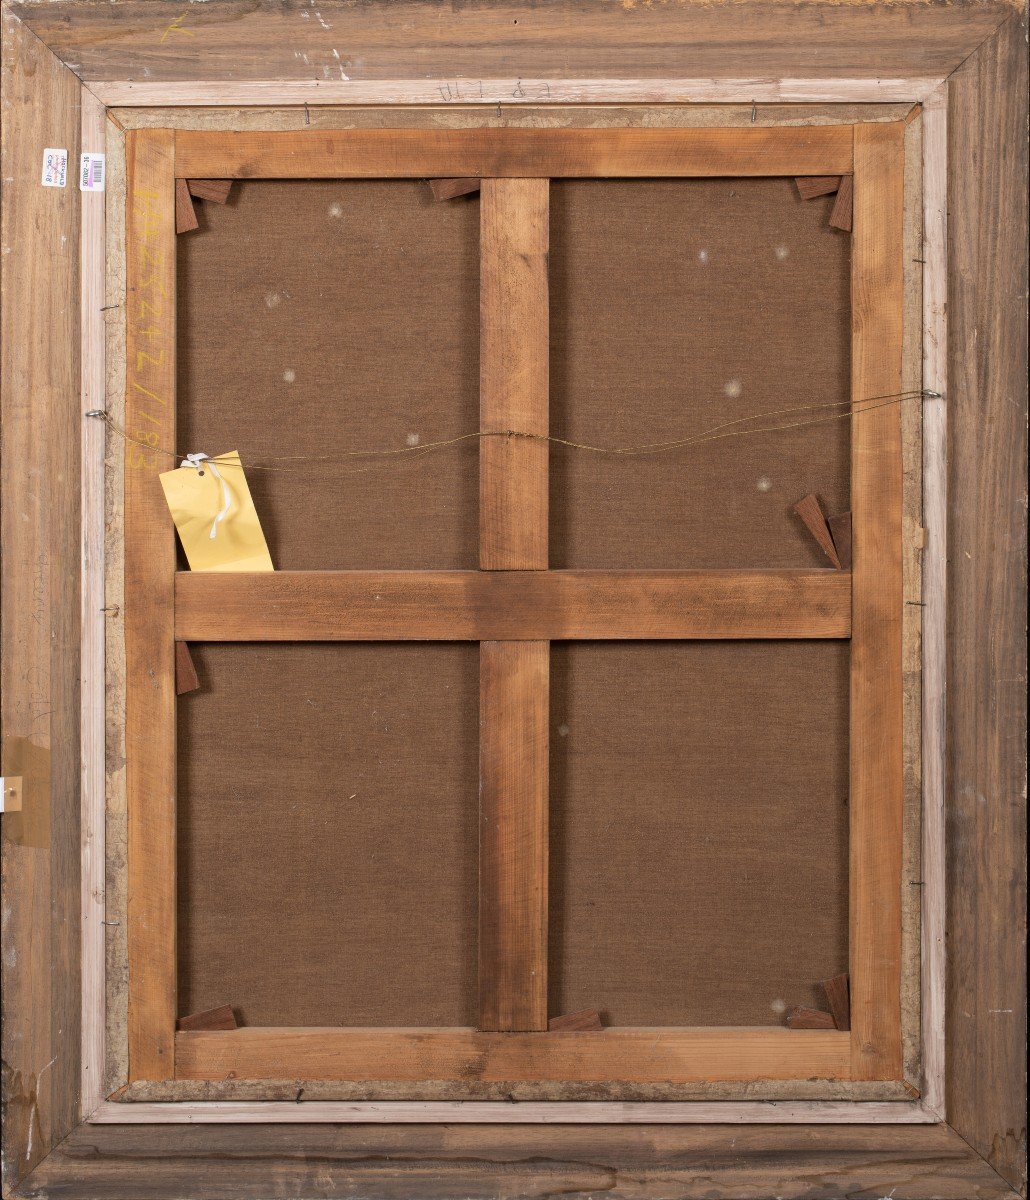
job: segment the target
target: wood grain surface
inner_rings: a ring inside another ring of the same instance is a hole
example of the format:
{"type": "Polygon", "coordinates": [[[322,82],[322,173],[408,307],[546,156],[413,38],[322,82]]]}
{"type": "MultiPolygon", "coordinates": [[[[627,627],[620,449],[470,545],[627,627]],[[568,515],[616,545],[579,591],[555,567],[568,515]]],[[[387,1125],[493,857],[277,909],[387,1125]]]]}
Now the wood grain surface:
{"type": "Polygon", "coordinates": [[[59,0],[43,5],[20,1],[14,6],[63,60],[75,64],[85,80],[139,79],[144,61],[151,80],[288,79],[361,83],[366,80],[433,79],[437,104],[477,97],[482,79],[509,78],[511,102],[527,95],[520,81],[536,81],[535,99],[547,100],[546,82],[562,77],[645,78],[656,80],[687,74],[702,78],[733,76],[762,80],[819,73],[830,78],[856,76],[882,79],[916,72],[941,76],[957,67],[1011,10],[1002,0],[973,4],[950,0],[930,6],[915,0],[887,4],[757,1],[744,7],[736,3],[680,4],[659,7],[607,5],[575,0],[541,6],[525,1],[500,5],[478,0],[462,8],[459,23],[440,20],[440,10],[424,0],[358,7],[343,0],[321,0],[317,15],[302,8],[255,6],[248,0],[218,0],[184,12],[141,0],[124,0],[114,8],[84,0],[59,0]]]}
{"type": "Polygon", "coordinates": [[[180,1200],[183,1195],[228,1198],[257,1195],[276,1200],[318,1195],[329,1200],[410,1200],[415,1189],[426,1200],[450,1200],[456,1196],[485,1200],[512,1194],[528,1200],[551,1200],[562,1195],[604,1195],[613,1200],[632,1200],[649,1195],[673,1195],[679,1200],[739,1200],[776,1195],[785,1200],[830,1200],[891,1195],[898,1200],[1011,1200],[1017,1195],[947,1126],[911,1127],[837,1126],[565,1126],[457,1127],[449,1126],[324,1126],[266,1126],[258,1131],[244,1127],[81,1126],[37,1171],[27,1196],[60,1195],[63,1200],[137,1200],[143,1177],[150,1200],[180,1200]]]}
{"type": "MultiPolygon", "coordinates": [[[[549,430],[549,338],[548,305],[549,187],[548,179],[486,179],[482,180],[480,250],[480,428],[546,436],[549,430]]],[[[537,440],[493,437],[480,440],[480,567],[489,570],[548,568],[548,443],[537,440]]]]}
{"type": "Polygon", "coordinates": [[[945,1114],[945,1079],[946,923],[947,623],[948,468],[947,463],[948,256],[947,235],[948,201],[948,85],[946,81],[923,105],[921,123],[923,170],[923,331],[922,362],[923,388],[938,395],[924,397],[922,418],[923,530],[921,595],[925,606],[920,612],[922,655],[921,700],[922,848],[920,1003],[923,1103],[943,1118],[945,1114]]]}
{"type": "Polygon", "coordinates": [[[950,84],[949,133],[952,170],[949,194],[949,386],[948,727],[947,1108],[949,1122],[1016,1188],[1025,1187],[1026,907],[1026,623],[1027,287],[1027,18],[1016,15],[957,72],[950,84]]]}
{"type": "Polygon", "coordinates": [[[753,1029],[613,1028],[598,1032],[489,1033],[463,1028],[368,1029],[356,1028],[244,1028],[229,1032],[188,1032],[176,1034],[176,1078],[183,1079],[453,1079],[496,1081],[529,1080],[675,1082],[805,1078],[850,1078],[850,1038],[837,1031],[797,1032],[783,1028],[753,1029]]]}
{"type": "Polygon", "coordinates": [[[181,130],[175,133],[176,170],[180,177],[282,178],[517,177],[673,176],[677,177],[752,176],[850,173],[853,162],[852,134],[847,125],[731,129],[574,129],[356,130],[258,134],[181,130]]]}
{"type": "MultiPolygon", "coordinates": [[[[549,708],[549,642],[541,641],[482,641],[480,647],[480,763],[478,976],[480,1029],[536,1032],[547,1028],[549,708]]],[[[548,295],[549,181],[545,179],[483,179],[481,195],[481,388],[481,426],[546,435],[549,427],[549,348],[548,295]]],[[[549,445],[539,440],[487,438],[480,442],[480,567],[488,571],[546,571],[548,560],[549,445]]]]}
{"type": "Polygon", "coordinates": [[[175,637],[187,641],[608,639],[848,637],[851,630],[851,579],[847,573],[815,568],[794,570],[730,571],[370,572],[180,573],[176,576],[175,637]]]}
{"type": "Polygon", "coordinates": [[[176,798],[175,659],[173,629],[175,537],[157,475],[175,462],[169,455],[175,444],[175,193],[173,173],[174,142],[170,131],[133,131],[127,138],[126,256],[127,272],[126,429],[136,441],[125,443],[125,539],[126,783],[128,819],[129,1074],[133,1080],[171,1077],[176,1010],[176,934],[175,808],[176,798]]]}
{"type": "MultiPolygon", "coordinates": [[[[229,110],[230,118],[216,112],[210,128],[240,129],[257,114],[268,129],[301,126],[358,127],[362,108],[390,106],[391,119],[377,123],[385,127],[422,117],[442,102],[459,106],[466,117],[478,112],[478,120],[459,122],[462,127],[487,123],[489,107],[499,124],[515,109],[527,104],[535,108],[622,105],[639,108],[630,122],[647,126],[647,111],[667,105],[728,106],[714,123],[701,118],[691,124],[747,125],[753,105],[789,105],[800,118],[796,105],[831,110],[831,123],[846,123],[855,119],[878,119],[876,108],[897,104],[901,118],[941,87],[941,76],[918,74],[906,77],[685,77],[651,78],[603,77],[546,79],[493,77],[466,81],[441,81],[431,78],[347,80],[320,79],[183,81],[152,81],[145,78],[90,82],[90,88],[100,102],[142,118],[155,128],[158,124],[179,125],[166,106],[229,110]],[[289,108],[306,104],[324,110],[298,114],[289,108]],[[496,105],[502,104],[502,118],[496,118],[496,105]]],[[[568,123],[589,125],[595,114],[582,112],[568,123]]]]}
{"type": "MultiPolygon", "coordinates": [[[[80,675],[81,798],[80,857],[82,1081],[80,1111],[85,1116],[105,1099],[105,1014],[107,933],[111,926],[106,925],[107,795],[106,785],[108,696],[106,670],[107,615],[106,590],[106,426],[97,418],[84,419],[81,440],[81,571],[80,608],[81,646],[80,675]]],[[[80,254],[80,410],[86,414],[106,406],[106,194],[100,191],[81,193],[80,254]]],[[[80,93],[81,146],[86,150],[106,144],[106,109],[84,88],[80,93]]]]}
{"type": "Polygon", "coordinates": [[[480,646],[480,804],[479,827],[479,1027],[484,1030],[525,1031],[547,1030],[548,863],[549,857],[548,789],[549,785],[549,643],[545,641],[483,641],[480,646]]]}
{"type": "Polygon", "coordinates": [[[63,1200],[139,1200],[178,1200],[187,1195],[232,1200],[258,1195],[273,1200],[319,1195],[327,1200],[409,1200],[414,1195],[430,1200],[494,1200],[499,1195],[542,1200],[568,1195],[599,1195],[620,1200],[673,1195],[679,1200],[737,1200],[775,1195],[783,1200],[832,1200],[893,1195],[894,1200],[1014,1200],[1016,1194],[948,1126],[689,1126],[558,1126],[259,1126],[82,1126],[36,1171],[26,1196],[60,1195],[63,1200]]]}
{"type": "Polygon", "coordinates": [[[0,264],[3,357],[0,390],[2,441],[2,670],[0,674],[1,775],[22,776],[23,810],[2,818],[3,919],[2,930],[3,1181],[5,1194],[79,1121],[80,1067],[79,1009],[80,755],[79,724],[80,571],[79,244],[80,194],[76,185],[81,89],[75,77],[5,8],[2,15],[2,256],[0,264]],[[46,148],[67,147],[70,179],[65,189],[39,186],[46,148]]]}
{"type": "MultiPolygon", "coordinates": [[[[852,417],[853,620],[851,649],[850,936],[851,1024],[856,1078],[898,1078],[902,1069],[900,1002],[903,769],[902,744],[902,450],[900,405],[887,405],[852,417]]],[[[853,277],[853,396],[867,397],[897,394],[902,386],[902,240],[904,161],[903,124],[856,126],[854,266],[853,277]]]]}

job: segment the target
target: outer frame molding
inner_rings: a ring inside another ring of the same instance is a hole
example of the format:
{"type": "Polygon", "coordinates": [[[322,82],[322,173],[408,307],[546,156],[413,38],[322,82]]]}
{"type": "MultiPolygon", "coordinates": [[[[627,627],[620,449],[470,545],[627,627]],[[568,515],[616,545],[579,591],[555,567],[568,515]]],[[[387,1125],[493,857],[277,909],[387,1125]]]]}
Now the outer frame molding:
{"type": "Polygon", "coordinates": [[[331,1200],[411,1200],[412,1196],[517,1197],[547,1200],[563,1195],[721,1200],[774,1196],[790,1200],[832,1200],[893,1195],[893,1200],[1013,1200],[1015,1193],[946,1126],[839,1127],[804,1125],[722,1126],[416,1125],[402,1126],[157,1126],[81,1126],[27,1182],[27,1194],[73,1200],[203,1197],[280,1200],[319,1196],[331,1200]]]}
{"type": "Polygon", "coordinates": [[[480,80],[514,78],[517,92],[520,81],[619,77],[657,83],[680,74],[686,62],[697,77],[796,79],[809,73],[814,62],[825,78],[895,78],[918,74],[942,77],[957,67],[1010,11],[1004,3],[904,0],[886,4],[860,0],[846,4],[784,0],[647,5],[599,4],[584,0],[541,5],[528,0],[474,0],[442,19],[442,9],[419,0],[396,0],[389,4],[356,5],[346,0],[321,0],[315,5],[249,5],[222,0],[181,11],[147,0],[124,0],[116,6],[94,0],[13,0],[26,23],[88,83],[143,77],[152,82],[271,79],[293,81],[356,82],[375,80],[431,81],[446,103],[448,86],[476,88],[480,80]]]}
{"type": "MultiPolygon", "coordinates": [[[[963,919],[949,910],[953,957],[957,955],[972,1027],[949,1020],[947,1040],[951,1116],[963,1137],[942,1125],[874,1129],[820,1127],[811,1123],[823,1119],[811,1108],[804,1117],[810,1124],[784,1128],[738,1125],[728,1132],[718,1128],[670,1131],[668,1137],[640,1129],[647,1146],[628,1140],[631,1132],[609,1127],[574,1135],[569,1127],[551,1132],[568,1151],[557,1156],[543,1126],[531,1131],[469,1130],[468,1136],[447,1135],[454,1151],[443,1150],[423,1126],[392,1134],[389,1125],[361,1134],[361,1148],[329,1126],[248,1129],[243,1113],[224,1112],[231,1126],[176,1131],[149,1124],[146,1105],[134,1106],[133,1113],[142,1124],[131,1130],[93,1125],[75,1128],[78,1028],[61,1017],[65,977],[76,987],[78,952],[51,939],[59,905],[50,911],[39,873],[26,875],[5,841],[4,860],[5,908],[4,937],[22,938],[19,905],[40,904],[40,920],[35,932],[35,953],[18,964],[29,988],[37,983],[35,1011],[6,994],[4,1041],[4,1194],[76,1197],[117,1194],[128,1185],[133,1195],[167,1198],[180,1195],[226,1194],[225,1187],[247,1192],[248,1160],[257,1163],[266,1194],[286,1197],[307,1193],[317,1186],[321,1194],[340,1195],[338,1179],[360,1173],[364,1195],[407,1197],[414,1177],[403,1169],[368,1175],[362,1163],[419,1158],[420,1180],[451,1191],[468,1192],[470,1180],[452,1160],[455,1153],[475,1162],[480,1181],[495,1173],[497,1186],[517,1171],[526,1195],[549,1195],[557,1185],[574,1180],[580,1189],[610,1188],[623,1161],[636,1179],[636,1194],[645,1195],[675,1179],[683,1197],[699,1195],[692,1179],[699,1155],[706,1163],[704,1195],[733,1197],[764,1183],[783,1196],[832,1197],[855,1193],[890,1193],[898,1200],[935,1196],[985,1200],[1015,1196],[1006,1179],[1020,1185],[1025,1176],[1025,1150],[1005,1131],[1019,1120],[1024,1079],[1016,1057],[1005,1065],[1009,1047],[1020,1042],[1019,996],[1025,996],[1025,977],[1021,975],[1020,931],[1007,917],[1013,893],[991,888],[977,865],[1003,836],[1011,872],[1004,886],[1025,895],[1025,873],[1015,849],[1021,819],[1014,813],[987,817],[988,809],[981,806],[976,844],[951,845],[949,853],[965,885],[964,900],[973,900],[973,928],[981,931],[979,939],[968,929],[954,930],[963,919]],[[54,1062],[45,1061],[53,1051],[27,1063],[47,1083],[33,1092],[20,1092],[9,1069],[19,1062],[11,1047],[16,1043],[30,1045],[48,1025],[57,1038],[54,1062]],[[1004,959],[1010,993],[998,998],[1015,1005],[1016,1016],[991,1018],[989,1004],[995,1002],[981,983],[978,963],[1000,971],[1004,959]],[[557,1177],[549,1171],[546,1180],[526,1164],[541,1153],[556,1162],[557,1177]],[[577,1169],[583,1153],[593,1162],[611,1164],[590,1176],[577,1169]],[[583,1151],[568,1150],[574,1138],[590,1140],[583,1151]],[[274,1192],[266,1186],[271,1169],[279,1181],[274,1192]],[[649,1184],[648,1157],[660,1174],[649,1184]],[[362,1160],[378,1146],[385,1159],[362,1160]],[[1004,1173],[1005,1180],[987,1165],[977,1151],[1004,1173]],[[774,1166],[760,1165],[767,1155],[773,1155],[774,1166]],[[53,976],[56,991],[51,995],[47,980],[53,976]],[[509,1131],[519,1140],[517,1145],[505,1137],[509,1131]],[[746,1161],[746,1180],[738,1167],[746,1161]],[[979,1051],[970,1052],[974,1037],[979,1051]],[[986,1072],[985,1061],[997,1068],[986,1072]]],[[[1026,31],[1021,15],[1004,2],[979,5],[895,5],[902,23],[911,19],[913,6],[921,10],[920,20],[894,43],[895,75],[907,73],[915,61],[937,78],[961,67],[951,82],[952,164],[950,170],[952,260],[947,270],[952,319],[950,358],[952,364],[951,419],[962,438],[990,424],[993,433],[981,457],[961,450],[959,464],[951,466],[950,520],[954,545],[952,583],[960,585],[960,613],[950,615],[952,663],[962,667],[977,650],[976,630],[989,631],[992,645],[1002,639],[1006,653],[1003,661],[990,659],[984,678],[958,679],[952,688],[961,694],[948,720],[952,745],[947,797],[963,830],[969,822],[964,799],[957,805],[955,792],[964,786],[953,774],[972,770],[974,759],[983,778],[976,781],[993,806],[1001,797],[998,789],[1017,788],[1025,767],[1025,743],[999,742],[999,729],[1014,730],[1025,717],[1025,697],[1018,681],[999,694],[996,709],[982,720],[972,720],[973,709],[998,676],[1012,676],[1012,656],[1024,651],[1025,545],[1018,532],[1023,520],[1017,497],[1025,463],[1025,345],[1019,346],[1025,329],[1026,235],[1026,152],[1022,145],[1026,119],[1026,31]],[[983,571],[998,571],[999,588],[988,596],[983,571]],[[948,32],[943,38],[929,34],[935,21],[948,32]],[[995,301],[1000,287],[1010,299],[1004,306],[995,301]],[[977,549],[976,571],[965,563],[977,549]],[[1008,25],[999,34],[992,32],[1007,19],[1008,25]],[[974,323],[982,336],[974,342],[974,323]],[[987,370],[984,355],[993,355],[987,370]]],[[[34,252],[30,245],[8,243],[8,221],[17,178],[36,175],[35,163],[19,161],[14,132],[19,121],[27,133],[24,147],[51,145],[65,112],[76,120],[80,91],[71,71],[86,73],[75,50],[59,45],[60,37],[83,38],[92,28],[89,20],[68,20],[90,8],[90,0],[61,0],[45,6],[17,4],[17,10],[43,39],[39,44],[24,32],[18,19],[4,11],[4,292],[9,297],[16,264],[34,252]],[[32,80],[19,106],[6,103],[22,63],[31,68],[32,80]],[[56,85],[59,97],[56,109],[48,102],[56,85]],[[64,83],[55,81],[67,71],[64,83]]],[[[116,80],[119,64],[132,61],[151,38],[156,80],[174,83],[167,64],[189,62],[188,71],[220,71],[224,61],[218,54],[199,54],[188,33],[168,33],[169,46],[160,51],[157,8],[128,3],[117,7],[93,5],[107,25],[107,34],[93,40],[93,62],[109,59],[116,80]],[[119,55],[110,55],[111,39],[122,42],[119,55]]],[[[10,511],[12,495],[32,496],[23,467],[9,471],[11,405],[17,403],[8,366],[18,314],[38,313],[38,328],[49,329],[50,359],[57,364],[65,353],[74,361],[79,336],[67,337],[65,323],[51,324],[45,314],[55,295],[53,272],[49,288],[19,294],[19,305],[3,305],[4,360],[4,510],[10,511]]],[[[42,882],[48,894],[66,885],[67,835],[79,846],[79,821],[65,810],[48,855],[55,866],[42,882]]],[[[411,87],[436,86],[442,103],[474,101],[462,90],[471,77],[499,78],[484,62],[456,83],[443,71],[426,69],[435,79],[405,83],[411,87]]],[[[869,24],[859,5],[838,7],[844,29],[852,22],[853,60],[870,53],[869,24]]],[[[5,539],[5,584],[9,586],[15,568],[29,591],[47,578],[13,559],[5,539]]],[[[755,93],[756,101],[830,98],[818,90],[823,83],[831,90],[838,80],[814,81],[812,95],[755,93]]],[[[320,84],[295,78],[289,86],[312,90],[294,93],[293,104],[316,103],[320,84]]],[[[55,697],[60,710],[49,716],[51,725],[69,727],[68,692],[59,690],[55,697]]],[[[727,1104],[689,1118],[698,1121],[736,1121],[727,1104]]],[[[108,1119],[106,1102],[93,1108],[93,1095],[83,1090],[83,1111],[91,1111],[99,1123],[108,1119]]],[[[797,52],[806,53],[809,26],[793,25],[797,52]]],[[[237,63],[262,52],[246,42],[246,30],[237,49],[237,63]]],[[[69,613],[58,606],[51,615],[64,638],[69,627],[69,613]]],[[[944,503],[927,496],[928,550],[934,546],[931,507],[944,503]]],[[[929,1033],[943,1040],[943,1016],[939,1008],[929,1033]]],[[[762,1112],[748,1112],[743,1106],[738,1119],[748,1123],[764,1121],[762,1112]]],[[[597,51],[599,64],[613,62],[611,41],[597,51]]],[[[540,78],[545,87],[555,85],[541,72],[523,71],[525,79],[540,78]]],[[[178,103],[204,103],[187,91],[178,96],[178,103]]],[[[78,137],[71,131],[65,136],[74,160],[78,137]]],[[[331,103],[345,103],[360,91],[332,96],[331,103]]],[[[547,100],[549,96],[518,96],[513,90],[512,101],[547,100]]],[[[837,59],[827,55],[819,65],[831,72],[837,59]]],[[[942,253],[937,268],[937,296],[944,273],[942,253]]],[[[924,900],[933,883],[928,868],[924,874],[924,900]]],[[[580,39],[581,48],[594,46],[592,32],[580,39]]],[[[57,495],[44,497],[45,505],[61,507],[57,495]]],[[[625,82],[608,78],[590,82],[599,86],[625,82]]],[[[923,1107],[920,1115],[917,1120],[933,1119],[933,1111],[923,1107]]],[[[937,307],[936,328],[943,331],[943,312],[937,307]]],[[[943,842],[943,821],[931,838],[943,842]]],[[[106,83],[94,76],[93,87],[101,93],[106,83]]],[[[139,94],[133,90],[127,103],[140,104],[139,94]]],[[[83,904],[89,903],[86,878],[83,879],[83,904]]],[[[689,89],[669,98],[690,99],[689,89]]],[[[659,97],[649,92],[640,98],[655,102],[659,97]]],[[[932,832],[924,826],[924,840],[929,844],[932,832]]],[[[205,9],[217,21],[214,3],[205,9]]],[[[487,101],[501,103],[506,98],[498,94],[487,101]]],[[[924,992],[924,1021],[930,1012],[924,992]]],[[[608,91],[604,98],[627,99],[608,91]]],[[[933,112],[930,98],[923,120],[933,112]]],[[[763,1112],[776,1113],[778,1106],[769,1105],[763,1112]]],[[[82,89],[85,109],[90,89],[82,89]]],[[[5,639],[5,671],[10,643],[5,639]]],[[[940,450],[939,435],[929,440],[940,450]]],[[[67,477],[75,488],[74,468],[67,477]]],[[[74,783],[64,797],[76,795],[74,783]]],[[[929,1079],[923,1094],[932,1096],[929,1079]]],[[[398,42],[401,55],[411,50],[398,42]]],[[[925,387],[934,387],[928,371],[925,387]]],[[[478,51],[465,49],[466,59],[478,51]]],[[[183,1112],[185,1122],[197,1119],[183,1112]]],[[[407,1119],[397,1114],[390,1123],[407,1119]]],[[[929,204],[930,187],[923,186],[929,204]]]]}
{"type": "Polygon", "coordinates": [[[80,1116],[80,829],[79,796],[80,462],[78,272],[80,197],[76,182],[80,129],[80,84],[43,44],[3,8],[0,107],[2,111],[2,253],[0,257],[2,360],[0,375],[0,462],[2,469],[2,578],[0,696],[2,731],[0,774],[23,776],[23,812],[2,817],[3,1187],[33,1169],[75,1126],[80,1116]],[[68,148],[72,185],[64,189],[40,186],[45,148],[68,148]]]}

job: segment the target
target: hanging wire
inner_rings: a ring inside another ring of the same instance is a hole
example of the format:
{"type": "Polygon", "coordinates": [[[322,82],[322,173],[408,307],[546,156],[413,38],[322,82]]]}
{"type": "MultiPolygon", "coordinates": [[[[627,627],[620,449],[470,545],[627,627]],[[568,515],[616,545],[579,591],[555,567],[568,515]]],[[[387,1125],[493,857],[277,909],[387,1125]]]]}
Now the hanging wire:
{"type": "MultiPolygon", "coordinates": [[[[245,469],[288,472],[303,464],[343,465],[355,459],[389,458],[418,455],[488,438],[518,439],[548,443],[559,447],[604,456],[629,456],[666,453],[728,439],[764,433],[775,433],[818,425],[923,398],[942,399],[941,393],[923,389],[914,389],[901,392],[868,397],[856,401],[846,400],[792,407],[752,414],[717,425],[696,434],[665,441],[615,446],[602,446],[552,435],[509,429],[483,429],[412,446],[352,449],[325,456],[276,456],[276,465],[247,463],[245,469]],[[755,426],[751,422],[816,413],[824,414],[803,419],[755,426]]],[[[187,462],[188,455],[167,450],[135,437],[117,423],[106,410],[97,409],[86,412],[85,416],[102,420],[113,433],[128,442],[177,463],[187,462]]],[[[225,456],[215,456],[208,460],[215,464],[231,461],[225,456]]]]}

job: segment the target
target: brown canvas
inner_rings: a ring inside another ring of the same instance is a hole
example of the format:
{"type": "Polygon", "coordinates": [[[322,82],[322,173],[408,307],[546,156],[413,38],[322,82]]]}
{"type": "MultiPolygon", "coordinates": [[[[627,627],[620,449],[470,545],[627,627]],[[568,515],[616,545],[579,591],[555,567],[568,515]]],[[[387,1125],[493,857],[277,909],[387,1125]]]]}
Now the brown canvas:
{"type": "Polygon", "coordinates": [[[193,646],[201,689],[178,700],[179,1015],[231,1003],[243,1023],[253,1025],[465,1025],[475,1022],[478,652],[472,645],[363,644],[233,645],[193,646]]]}
{"type": "Polygon", "coordinates": [[[848,645],[840,642],[638,643],[557,643],[552,649],[550,1007],[554,1013],[598,1008],[615,1025],[778,1025],[793,1004],[826,1006],[816,983],[847,969],[848,881],[848,645]]]}
{"type": "MultiPolygon", "coordinates": [[[[233,1003],[247,1024],[474,1025],[478,674],[476,646],[256,646],[198,647],[202,690],[180,700],[180,1011],[233,1003]]],[[[847,967],[847,646],[842,644],[658,644],[554,646],[552,700],[551,1013],[599,1007],[617,1024],[778,1024],[785,1004],[819,1002],[814,983],[847,967]]],[[[478,198],[435,203],[421,182],[241,183],[227,207],[203,205],[201,230],[179,238],[179,441],[190,449],[241,451],[277,568],[474,567],[478,553],[476,445],[386,460],[289,467],[289,455],[341,458],[348,449],[454,436],[478,427],[478,198]]],[[[556,181],[552,186],[551,325],[552,432],[615,445],[691,434],[754,411],[827,403],[847,396],[849,243],[826,224],[832,198],[801,202],[791,180],[556,181]]],[[[820,553],[790,508],[807,490],[819,493],[830,513],[848,508],[848,422],[832,420],[789,432],[734,438],[670,455],[617,458],[552,450],[552,567],[820,566],[820,553]]]]}
{"type": "Polygon", "coordinates": [[[434,203],[425,183],[398,181],[251,182],[237,184],[227,206],[201,205],[201,229],[178,238],[178,435],[181,452],[239,450],[276,568],[465,568],[476,566],[478,468],[475,443],[432,454],[368,460],[345,457],[355,449],[398,448],[477,429],[479,309],[478,202],[434,203]],[[335,461],[291,464],[290,456],[335,461]]]}
{"type": "MultiPolygon", "coordinates": [[[[247,1024],[449,1025],[475,1023],[475,966],[478,661],[474,645],[270,645],[193,647],[202,689],[179,699],[179,895],[180,1013],[232,1003],[247,1024]]],[[[555,644],[552,653],[551,1013],[598,1007],[616,1024],[776,1024],[784,1004],[821,1002],[814,983],[847,967],[847,648],[843,643],[555,644]]]]}
{"type": "MultiPolygon", "coordinates": [[[[551,184],[551,432],[576,441],[619,447],[696,435],[756,413],[815,408],[758,423],[820,422],[779,433],[732,437],[669,454],[612,457],[559,448],[552,450],[551,565],[619,568],[825,565],[791,508],[807,491],[820,494],[830,514],[849,508],[848,422],[819,407],[849,398],[849,239],[827,225],[832,196],[802,202],[792,180],[559,180],[551,184]]],[[[201,205],[201,229],[179,237],[179,449],[213,454],[239,448],[277,568],[471,568],[476,563],[477,465],[475,442],[424,454],[351,460],[352,449],[401,448],[478,429],[478,198],[434,202],[425,183],[398,181],[240,182],[227,206],[201,205]]]]}
{"type": "MultiPolygon", "coordinates": [[[[561,180],[551,184],[551,432],[578,442],[624,447],[690,437],[757,415],[850,399],[850,239],[827,225],[833,196],[802,202],[792,179],[712,179],[708,180],[561,180]]],[[[600,458],[582,451],[555,449],[552,454],[551,565],[597,568],[767,567],[824,566],[824,561],[791,509],[808,491],[820,494],[830,514],[849,509],[849,420],[824,420],[840,408],[795,413],[756,422],[754,427],[820,420],[803,428],[735,437],[669,453],[600,458]]]]}

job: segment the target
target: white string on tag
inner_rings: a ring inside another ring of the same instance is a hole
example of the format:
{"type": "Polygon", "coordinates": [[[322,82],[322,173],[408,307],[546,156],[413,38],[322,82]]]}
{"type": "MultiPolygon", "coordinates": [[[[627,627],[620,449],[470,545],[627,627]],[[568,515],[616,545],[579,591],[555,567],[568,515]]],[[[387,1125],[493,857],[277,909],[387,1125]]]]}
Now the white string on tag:
{"type": "Polygon", "coordinates": [[[182,466],[196,469],[199,474],[203,474],[202,464],[206,463],[214,476],[221,484],[223,499],[223,507],[214,519],[209,536],[212,540],[216,538],[218,525],[228,514],[231,502],[231,495],[228,485],[215,464],[205,453],[195,453],[186,455],[182,466]]]}

